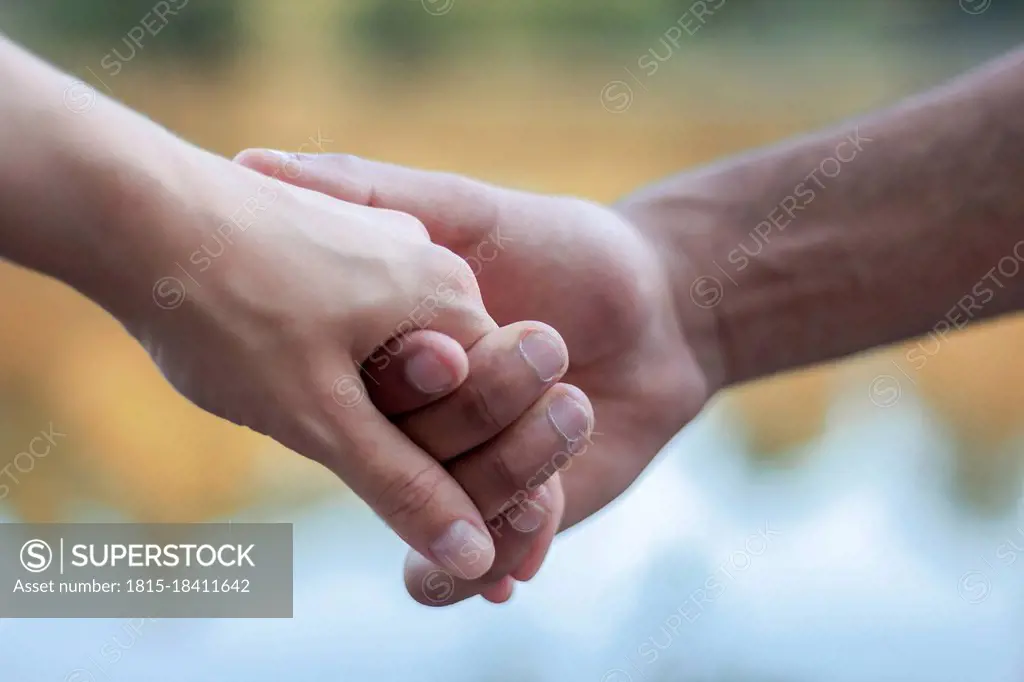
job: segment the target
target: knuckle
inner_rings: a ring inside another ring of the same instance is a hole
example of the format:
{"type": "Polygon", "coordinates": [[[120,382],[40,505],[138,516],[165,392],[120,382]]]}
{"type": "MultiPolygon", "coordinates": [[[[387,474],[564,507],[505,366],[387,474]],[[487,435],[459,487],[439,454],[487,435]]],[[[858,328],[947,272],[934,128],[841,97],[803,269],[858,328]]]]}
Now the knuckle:
{"type": "Polygon", "coordinates": [[[478,180],[459,175],[449,175],[445,177],[445,194],[453,197],[452,205],[458,208],[458,215],[453,215],[453,219],[467,225],[472,225],[474,229],[458,230],[450,235],[446,243],[459,253],[471,252],[486,237],[486,233],[498,227],[500,222],[503,190],[478,180]]]}
{"type": "Polygon", "coordinates": [[[443,287],[452,292],[453,296],[462,297],[479,296],[479,288],[473,270],[467,261],[446,248],[433,245],[433,252],[430,263],[433,276],[439,287],[443,287]]]}
{"type": "MultiPolygon", "coordinates": [[[[521,490],[526,486],[521,472],[510,463],[508,452],[500,449],[489,458],[491,471],[495,481],[504,489],[512,493],[521,490]]],[[[502,513],[513,507],[514,503],[511,498],[503,504],[502,513]]]]}
{"type": "Polygon", "coordinates": [[[484,390],[475,382],[467,382],[460,391],[462,395],[462,413],[463,421],[476,433],[485,433],[489,436],[498,432],[505,426],[504,421],[497,410],[497,406],[500,402],[495,394],[484,390]]]}
{"type": "MultiPolygon", "coordinates": [[[[424,223],[418,218],[409,214],[396,211],[389,211],[389,218],[396,228],[403,233],[419,235],[418,236],[429,241],[430,237],[429,233],[424,223]]],[[[372,207],[375,200],[372,196],[367,196],[365,200],[366,205],[372,207]]],[[[372,193],[372,188],[366,190],[367,193],[372,193]]]]}
{"type": "Polygon", "coordinates": [[[375,501],[374,507],[382,517],[391,522],[401,523],[406,520],[421,516],[429,507],[443,481],[444,471],[438,467],[426,466],[417,472],[396,476],[380,493],[375,501]]]}
{"type": "Polygon", "coordinates": [[[372,208],[376,207],[378,203],[374,183],[365,175],[362,158],[350,154],[336,153],[334,154],[317,154],[311,155],[310,165],[324,175],[330,177],[335,195],[342,199],[372,208]]]}

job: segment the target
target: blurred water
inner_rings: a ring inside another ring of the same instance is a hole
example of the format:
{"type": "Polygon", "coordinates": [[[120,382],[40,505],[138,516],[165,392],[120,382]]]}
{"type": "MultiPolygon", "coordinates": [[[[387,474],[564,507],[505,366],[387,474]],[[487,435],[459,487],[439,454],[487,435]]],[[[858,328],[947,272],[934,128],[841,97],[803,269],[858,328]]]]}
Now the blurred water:
{"type": "Polygon", "coordinates": [[[1015,547],[1024,548],[1024,517],[974,518],[949,500],[949,440],[911,395],[885,411],[871,405],[864,394],[839,398],[810,463],[790,471],[752,468],[726,412],[713,410],[674,441],[642,480],[618,504],[560,540],[543,572],[502,608],[476,601],[440,611],[418,606],[405,596],[399,579],[403,546],[366,510],[338,502],[304,512],[295,522],[295,617],[291,620],[172,620],[137,622],[110,620],[0,621],[0,661],[16,682],[194,681],[445,680],[451,682],[666,682],[670,680],[1016,682],[1024,679],[1023,575],[1015,547]]]}

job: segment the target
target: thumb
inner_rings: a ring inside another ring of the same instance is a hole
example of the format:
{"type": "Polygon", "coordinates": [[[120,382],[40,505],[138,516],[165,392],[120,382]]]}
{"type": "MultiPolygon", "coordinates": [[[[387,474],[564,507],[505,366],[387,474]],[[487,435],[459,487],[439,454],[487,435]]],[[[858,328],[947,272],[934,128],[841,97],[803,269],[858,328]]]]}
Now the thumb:
{"type": "Polygon", "coordinates": [[[284,443],[324,465],[338,476],[414,549],[463,579],[477,579],[490,569],[495,557],[494,543],[476,506],[455,479],[432,457],[418,447],[368,401],[357,367],[353,366],[334,381],[325,407],[326,429],[307,423],[307,437],[298,443],[284,443]]]}
{"type": "Polygon", "coordinates": [[[262,149],[248,149],[234,157],[237,163],[286,182],[356,204],[404,212],[417,218],[425,225],[433,241],[458,253],[494,236],[499,226],[499,209],[504,190],[460,175],[402,167],[343,154],[295,154],[262,149]]]}

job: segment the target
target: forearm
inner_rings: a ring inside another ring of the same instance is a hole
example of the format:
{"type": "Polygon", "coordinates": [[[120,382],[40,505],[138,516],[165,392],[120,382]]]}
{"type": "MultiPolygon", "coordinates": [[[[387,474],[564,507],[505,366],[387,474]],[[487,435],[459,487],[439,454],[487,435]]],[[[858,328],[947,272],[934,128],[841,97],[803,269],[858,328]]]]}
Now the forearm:
{"type": "Polygon", "coordinates": [[[150,295],[144,289],[160,259],[171,216],[180,212],[181,179],[186,177],[184,145],[160,127],[116,103],[78,86],[67,94],[76,98],[71,103],[89,105],[78,114],[69,108],[66,91],[75,82],[0,37],[0,185],[0,257],[60,279],[118,314],[128,315],[150,295]]]}
{"type": "Polygon", "coordinates": [[[667,181],[626,198],[619,208],[667,254],[681,317],[693,317],[695,308],[714,318],[719,355],[712,364],[715,385],[727,385],[842,356],[932,331],[941,333],[1024,307],[1024,197],[1024,52],[1018,52],[972,74],[885,111],[819,135],[803,138],[667,181]]]}

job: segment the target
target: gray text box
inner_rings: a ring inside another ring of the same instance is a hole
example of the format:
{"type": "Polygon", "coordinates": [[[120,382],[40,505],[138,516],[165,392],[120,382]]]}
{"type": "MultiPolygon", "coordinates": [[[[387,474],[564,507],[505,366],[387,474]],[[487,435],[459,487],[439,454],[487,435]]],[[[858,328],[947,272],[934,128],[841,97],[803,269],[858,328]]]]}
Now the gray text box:
{"type": "Polygon", "coordinates": [[[196,617],[262,618],[293,617],[293,540],[291,524],[230,524],[0,524],[0,617],[17,618],[96,617],[155,618],[196,617]]]}

